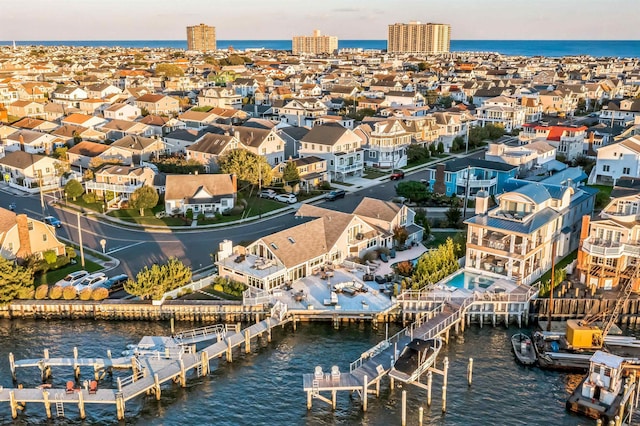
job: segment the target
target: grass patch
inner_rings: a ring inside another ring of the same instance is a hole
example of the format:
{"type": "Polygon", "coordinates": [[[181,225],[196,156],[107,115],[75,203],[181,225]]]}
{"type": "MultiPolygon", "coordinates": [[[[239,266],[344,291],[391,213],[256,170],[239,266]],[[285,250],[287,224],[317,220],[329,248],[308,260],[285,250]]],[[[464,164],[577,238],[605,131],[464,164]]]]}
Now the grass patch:
{"type": "Polygon", "coordinates": [[[361,177],[368,179],[375,179],[386,176],[389,174],[388,172],[373,168],[366,168],[363,176],[361,177]]]}
{"type": "MultiPolygon", "coordinates": [[[[242,296],[236,296],[214,290],[214,285],[209,285],[209,286],[202,288],[201,291],[208,293],[221,298],[225,300],[240,301],[243,299],[242,296]]],[[[211,297],[201,293],[195,292],[191,294],[183,297],[180,299],[195,300],[216,300],[211,297]]]]}
{"type": "Polygon", "coordinates": [[[350,183],[338,181],[332,181],[332,183],[334,183],[338,185],[350,187],[355,185],[350,183]]]}
{"type": "Polygon", "coordinates": [[[597,189],[598,189],[599,192],[603,193],[608,197],[610,197],[613,187],[612,186],[600,185],[587,185],[585,186],[597,189]]]}
{"type": "Polygon", "coordinates": [[[67,199],[67,204],[71,205],[71,207],[75,207],[82,211],[89,210],[102,213],[104,208],[103,202],[89,203],[85,202],[82,197],[78,197],[75,201],[72,199],[67,199]]]}
{"type": "Polygon", "coordinates": [[[289,206],[288,204],[266,198],[262,198],[254,196],[239,195],[240,200],[246,200],[247,204],[245,209],[242,214],[236,215],[223,215],[217,218],[213,217],[202,220],[198,220],[198,225],[205,225],[235,221],[246,218],[257,217],[260,215],[289,206]]]}
{"type": "MultiPolygon", "coordinates": [[[[565,267],[576,259],[577,259],[577,250],[575,250],[556,263],[555,267],[556,271],[565,267]]],[[[536,283],[541,282],[543,283],[551,279],[551,268],[537,280],[536,279],[536,283]]],[[[554,283],[554,286],[558,284],[560,283],[554,283]]]]}
{"type": "Polygon", "coordinates": [[[78,271],[83,269],[91,273],[101,270],[102,266],[85,259],[85,268],[82,268],[80,260],[78,255],[76,264],[69,264],[62,268],[55,270],[48,271],[47,273],[34,277],[34,283],[36,286],[44,284],[54,284],[68,274],[72,272],[78,271]]]}
{"type": "Polygon", "coordinates": [[[458,231],[448,231],[440,232],[432,230],[431,233],[431,237],[428,242],[424,243],[425,247],[430,248],[436,248],[446,242],[447,238],[452,238],[455,242],[456,238],[460,238],[464,237],[465,242],[466,240],[466,231],[462,230],[458,231]]]}
{"type": "Polygon", "coordinates": [[[598,190],[598,193],[596,193],[595,202],[595,209],[602,209],[606,207],[609,203],[611,199],[611,194],[613,187],[604,185],[585,185],[598,190]]]}
{"type": "MultiPolygon", "coordinates": [[[[94,257],[95,257],[104,261],[108,261],[112,260],[108,257],[99,252],[85,247],[84,252],[89,254],[94,257]]],[[[73,247],[75,251],[79,254],[80,250],[79,246],[77,244],[73,243],[68,243],[69,246],[73,247]]]]}
{"type": "Polygon", "coordinates": [[[144,216],[140,216],[138,209],[123,209],[110,211],[107,215],[129,222],[136,223],[142,225],[169,226],[185,226],[186,222],[181,218],[166,217],[158,218],[154,215],[158,211],[164,211],[164,206],[159,205],[152,209],[144,209],[144,216]]]}

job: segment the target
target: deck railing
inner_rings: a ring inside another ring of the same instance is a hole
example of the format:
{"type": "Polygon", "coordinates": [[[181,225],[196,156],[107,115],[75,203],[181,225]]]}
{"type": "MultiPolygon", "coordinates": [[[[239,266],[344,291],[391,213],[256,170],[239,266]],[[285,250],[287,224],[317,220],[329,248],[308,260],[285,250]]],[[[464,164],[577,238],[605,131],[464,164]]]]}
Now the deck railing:
{"type": "Polygon", "coordinates": [[[226,324],[215,324],[217,325],[208,326],[185,331],[178,333],[174,335],[174,338],[180,345],[182,340],[189,339],[205,338],[210,336],[215,337],[226,334],[228,330],[226,324]]]}
{"type": "Polygon", "coordinates": [[[117,383],[118,391],[122,392],[123,387],[125,387],[147,376],[147,372],[146,368],[142,368],[135,373],[131,375],[124,378],[117,377],[117,383]]]}

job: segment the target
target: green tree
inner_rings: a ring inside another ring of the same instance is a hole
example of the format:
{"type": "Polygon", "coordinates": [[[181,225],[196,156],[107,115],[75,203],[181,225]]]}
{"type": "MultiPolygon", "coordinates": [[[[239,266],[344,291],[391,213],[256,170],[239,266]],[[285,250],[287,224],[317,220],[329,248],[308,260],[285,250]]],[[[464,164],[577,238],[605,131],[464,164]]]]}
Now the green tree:
{"type": "Polygon", "coordinates": [[[450,208],[445,212],[445,216],[447,220],[448,226],[452,228],[457,228],[460,226],[460,222],[462,218],[462,213],[460,208],[456,204],[452,204],[450,208]]]}
{"type": "Polygon", "coordinates": [[[131,196],[130,203],[133,208],[139,209],[141,216],[144,216],[144,209],[150,209],[156,206],[159,200],[159,196],[156,190],[152,187],[144,185],[134,191],[131,196]]]}
{"type": "Polygon", "coordinates": [[[31,268],[19,266],[14,262],[3,257],[0,257],[0,304],[3,305],[14,300],[22,289],[33,289],[33,272],[31,268]]]}
{"type": "Polygon", "coordinates": [[[150,268],[146,267],[136,274],[136,280],[128,280],[124,285],[125,290],[130,294],[143,298],[151,298],[158,301],[166,292],[183,286],[190,282],[192,277],[191,269],[175,258],[171,256],[166,263],[161,265],[155,264],[150,268]]]}
{"type": "Polygon", "coordinates": [[[430,227],[428,219],[426,210],[422,208],[415,209],[414,223],[424,228],[423,237],[425,240],[430,234],[430,227]]]}
{"type": "Polygon", "coordinates": [[[439,142],[437,146],[437,150],[439,154],[443,154],[444,152],[445,151],[443,142],[439,142]]]}
{"type": "Polygon", "coordinates": [[[60,160],[66,161],[67,159],[67,154],[68,148],[65,146],[61,147],[58,147],[54,150],[53,157],[60,160]]]}
{"type": "Polygon", "coordinates": [[[417,66],[419,72],[425,71],[428,67],[429,65],[425,62],[419,62],[417,66]]]}
{"type": "Polygon", "coordinates": [[[252,185],[258,185],[259,181],[264,185],[270,185],[273,177],[272,170],[265,157],[256,155],[244,149],[239,148],[231,151],[226,155],[221,158],[219,163],[220,169],[223,173],[235,174],[239,180],[252,185]]]}
{"type": "Polygon", "coordinates": [[[462,136],[457,136],[452,142],[451,152],[456,152],[460,151],[465,148],[465,140],[462,136]]]}
{"type": "Polygon", "coordinates": [[[75,179],[72,179],[65,184],[64,190],[67,196],[72,197],[73,201],[76,201],[76,198],[82,195],[84,191],[82,184],[75,179]]]}
{"type": "Polygon", "coordinates": [[[396,192],[398,196],[404,197],[413,201],[418,202],[423,200],[428,197],[428,192],[426,186],[420,182],[414,181],[404,181],[397,184],[396,188],[396,192]]]}
{"type": "Polygon", "coordinates": [[[46,262],[47,264],[52,265],[56,263],[57,259],[57,255],[55,251],[53,250],[48,250],[43,253],[43,258],[46,262]]]}
{"type": "Polygon", "coordinates": [[[165,265],[162,266],[164,278],[165,278],[165,291],[169,291],[183,286],[189,283],[192,278],[192,273],[191,268],[184,265],[181,261],[174,257],[170,257],[165,265]]]}
{"type": "Polygon", "coordinates": [[[451,108],[453,102],[453,98],[451,96],[447,96],[439,99],[439,103],[445,108],[451,108]]]}
{"type": "Polygon", "coordinates": [[[427,90],[425,94],[424,93],[426,105],[433,105],[437,103],[439,98],[439,94],[436,91],[432,90],[427,90]]]}
{"type": "Polygon", "coordinates": [[[429,149],[420,145],[416,144],[410,144],[407,149],[407,159],[408,163],[419,163],[425,160],[430,158],[430,153],[429,149]]]}
{"type": "Polygon", "coordinates": [[[155,76],[178,77],[184,75],[184,71],[178,66],[174,64],[164,63],[157,65],[155,69],[155,76]]]}
{"type": "Polygon", "coordinates": [[[363,108],[356,110],[358,111],[353,112],[352,108],[348,108],[350,110],[348,114],[345,114],[350,118],[352,118],[357,121],[361,121],[366,117],[370,117],[374,116],[377,112],[373,109],[369,108],[363,108]]]}
{"type": "Polygon", "coordinates": [[[300,181],[300,176],[297,168],[293,160],[288,160],[283,171],[282,181],[287,185],[294,185],[300,181]]]}
{"type": "Polygon", "coordinates": [[[451,238],[447,238],[446,242],[438,247],[436,250],[429,251],[419,258],[412,277],[412,285],[413,289],[419,289],[431,284],[437,283],[444,278],[459,269],[458,259],[456,255],[456,245],[451,238]]]}

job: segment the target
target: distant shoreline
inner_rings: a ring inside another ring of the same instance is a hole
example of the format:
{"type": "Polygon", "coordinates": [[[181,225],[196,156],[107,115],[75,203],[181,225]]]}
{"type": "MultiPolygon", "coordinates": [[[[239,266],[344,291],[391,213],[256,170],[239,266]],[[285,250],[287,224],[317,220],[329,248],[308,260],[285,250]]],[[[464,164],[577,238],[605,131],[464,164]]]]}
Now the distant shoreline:
{"type": "MultiPolygon", "coordinates": [[[[636,58],[640,57],[640,40],[451,40],[451,52],[495,52],[510,56],[524,56],[529,57],[536,56],[555,57],[588,55],[596,57],[615,57],[636,58]]],[[[55,46],[119,48],[153,48],[186,49],[186,40],[37,40],[22,41],[16,40],[16,46],[55,46]]],[[[278,50],[291,50],[291,40],[217,40],[218,49],[227,49],[232,46],[235,50],[257,49],[278,50]]],[[[386,50],[387,40],[339,40],[339,49],[386,50]]],[[[0,46],[11,46],[13,41],[0,41],[0,46]]]]}

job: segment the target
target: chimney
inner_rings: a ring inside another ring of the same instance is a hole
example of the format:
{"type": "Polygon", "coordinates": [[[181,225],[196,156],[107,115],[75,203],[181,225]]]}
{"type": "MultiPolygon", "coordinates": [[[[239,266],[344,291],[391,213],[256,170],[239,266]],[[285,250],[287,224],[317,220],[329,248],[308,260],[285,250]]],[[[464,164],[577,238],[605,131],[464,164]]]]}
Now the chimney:
{"type": "Polygon", "coordinates": [[[436,164],[435,182],[433,188],[434,192],[438,194],[446,194],[445,175],[445,164],[436,164]]]}
{"type": "Polygon", "coordinates": [[[24,259],[32,253],[28,225],[28,219],[26,214],[17,214],[16,217],[16,221],[19,241],[20,247],[17,253],[17,258],[24,259]]]}
{"type": "Polygon", "coordinates": [[[582,249],[583,243],[585,239],[589,236],[590,228],[590,216],[585,214],[582,218],[578,251],[577,264],[577,268],[582,271],[584,271],[589,268],[588,256],[582,249]]]}
{"type": "Polygon", "coordinates": [[[238,192],[237,191],[237,176],[235,174],[231,174],[232,188],[233,186],[234,193],[238,192]]]}
{"type": "Polygon", "coordinates": [[[595,138],[595,131],[594,133],[593,131],[589,133],[588,144],[588,155],[596,155],[596,153],[593,147],[595,138]]]}
{"type": "Polygon", "coordinates": [[[486,191],[482,190],[476,194],[475,207],[475,215],[482,215],[487,214],[488,210],[489,200],[489,195],[486,191]]]}

